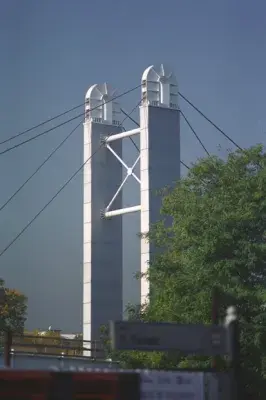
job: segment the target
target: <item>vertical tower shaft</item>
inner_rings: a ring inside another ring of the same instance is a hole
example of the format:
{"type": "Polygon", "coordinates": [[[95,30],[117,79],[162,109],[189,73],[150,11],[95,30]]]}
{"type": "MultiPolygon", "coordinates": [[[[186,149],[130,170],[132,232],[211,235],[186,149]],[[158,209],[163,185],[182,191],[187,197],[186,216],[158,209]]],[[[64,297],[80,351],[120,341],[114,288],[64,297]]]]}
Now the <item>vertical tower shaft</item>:
{"type": "MultiPolygon", "coordinates": [[[[99,339],[101,325],[105,325],[111,319],[122,319],[122,218],[104,219],[101,214],[120,184],[122,177],[122,166],[103,144],[103,138],[112,134],[121,133],[121,127],[116,119],[117,105],[112,99],[114,92],[106,85],[93,85],[86,94],[86,117],[84,125],[84,161],[89,160],[84,168],[84,237],[83,296],[83,339],[93,341],[99,339]],[[97,106],[96,111],[89,111],[97,106]]],[[[122,155],[122,141],[116,141],[112,146],[118,155],[122,155]]],[[[122,208],[122,193],[116,197],[115,207],[122,208]]]]}
{"type": "MultiPolygon", "coordinates": [[[[141,153],[140,166],[141,192],[141,273],[146,273],[151,257],[155,250],[152,244],[147,241],[144,236],[148,233],[152,225],[160,220],[161,198],[156,192],[166,187],[173,187],[175,182],[180,178],[180,116],[178,108],[178,91],[177,84],[174,74],[166,72],[163,66],[157,70],[152,66],[145,70],[143,74],[142,81],[143,102],[140,108],[140,149],[141,153]]],[[[148,298],[150,289],[148,280],[144,278],[141,281],[141,301],[143,305],[148,298]]]]}

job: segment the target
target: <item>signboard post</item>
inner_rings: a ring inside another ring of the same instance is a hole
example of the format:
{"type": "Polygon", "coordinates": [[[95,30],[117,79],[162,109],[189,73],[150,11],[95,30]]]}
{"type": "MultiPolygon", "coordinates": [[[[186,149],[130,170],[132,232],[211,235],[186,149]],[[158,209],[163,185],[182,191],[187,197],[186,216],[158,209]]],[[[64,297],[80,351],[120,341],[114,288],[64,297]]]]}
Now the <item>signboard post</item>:
{"type": "Polygon", "coordinates": [[[242,384],[241,379],[240,351],[240,340],[239,323],[237,318],[236,307],[229,307],[227,310],[226,321],[225,319],[225,324],[227,328],[228,342],[228,349],[229,361],[231,369],[231,398],[235,400],[242,398],[241,393],[242,384]]]}

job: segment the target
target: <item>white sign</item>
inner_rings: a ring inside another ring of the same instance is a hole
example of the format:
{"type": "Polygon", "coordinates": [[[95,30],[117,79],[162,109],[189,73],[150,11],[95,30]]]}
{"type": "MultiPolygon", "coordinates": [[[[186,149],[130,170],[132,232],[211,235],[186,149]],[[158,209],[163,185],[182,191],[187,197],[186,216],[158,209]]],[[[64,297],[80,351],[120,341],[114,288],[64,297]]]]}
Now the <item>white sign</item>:
{"type": "Polygon", "coordinates": [[[204,374],[200,372],[180,372],[158,371],[141,371],[141,400],[204,400],[204,374]]]}

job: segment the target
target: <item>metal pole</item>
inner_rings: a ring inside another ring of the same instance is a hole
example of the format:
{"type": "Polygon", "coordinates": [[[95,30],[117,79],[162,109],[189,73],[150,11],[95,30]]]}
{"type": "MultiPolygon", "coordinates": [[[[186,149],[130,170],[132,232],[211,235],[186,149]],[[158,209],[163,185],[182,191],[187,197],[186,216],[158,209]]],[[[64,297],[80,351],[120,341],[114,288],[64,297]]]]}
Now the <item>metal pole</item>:
{"type": "MultiPolygon", "coordinates": [[[[3,308],[6,302],[6,293],[5,288],[1,286],[0,289],[0,311],[1,313],[2,314],[3,308]]],[[[4,334],[3,341],[4,359],[4,365],[6,366],[8,359],[7,361],[6,352],[6,347],[7,339],[5,331],[2,333],[4,334]]],[[[3,331],[4,327],[4,319],[2,319],[2,315],[1,315],[0,316],[0,331],[3,331]]]]}
{"type": "Polygon", "coordinates": [[[233,348],[232,354],[232,358],[231,363],[233,379],[233,399],[236,400],[241,398],[240,390],[241,386],[240,367],[240,352],[239,331],[239,324],[238,320],[236,320],[231,323],[229,329],[231,330],[232,350],[233,348]]]}
{"type": "MultiPolygon", "coordinates": [[[[218,325],[219,323],[219,292],[217,287],[213,287],[212,294],[212,316],[211,314],[212,320],[212,325],[218,325]]],[[[212,368],[217,368],[217,357],[215,356],[213,357],[212,358],[212,368]]]]}
{"type": "Polygon", "coordinates": [[[227,311],[226,322],[228,343],[229,365],[231,372],[231,400],[241,400],[241,383],[240,368],[241,370],[240,361],[240,331],[239,322],[237,318],[236,311],[235,307],[229,307],[227,311]]]}
{"type": "Polygon", "coordinates": [[[5,289],[4,287],[0,287],[0,305],[1,307],[5,304],[6,300],[6,296],[5,289]]]}
{"type": "Polygon", "coordinates": [[[12,339],[12,333],[10,330],[6,330],[4,333],[4,363],[5,367],[10,367],[11,365],[11,357],[12,339]]]}

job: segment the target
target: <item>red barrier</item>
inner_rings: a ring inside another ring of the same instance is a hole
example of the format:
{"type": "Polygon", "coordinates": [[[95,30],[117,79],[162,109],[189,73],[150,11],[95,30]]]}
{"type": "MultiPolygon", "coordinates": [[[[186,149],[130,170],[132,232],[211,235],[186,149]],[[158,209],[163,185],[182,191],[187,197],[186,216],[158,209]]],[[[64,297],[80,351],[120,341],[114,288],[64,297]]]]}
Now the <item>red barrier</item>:
{"type": "Polygon", "coordinates": [[[138,400],[140,391],[139,378],[138,374],[132,373],[120,373],[104,372],[100,373],[92,372],[76,373],[66,372],[30,371],[0,370],[0,398],[4,400],[79,400],[83,399],[98,400],[138,400]]]}

